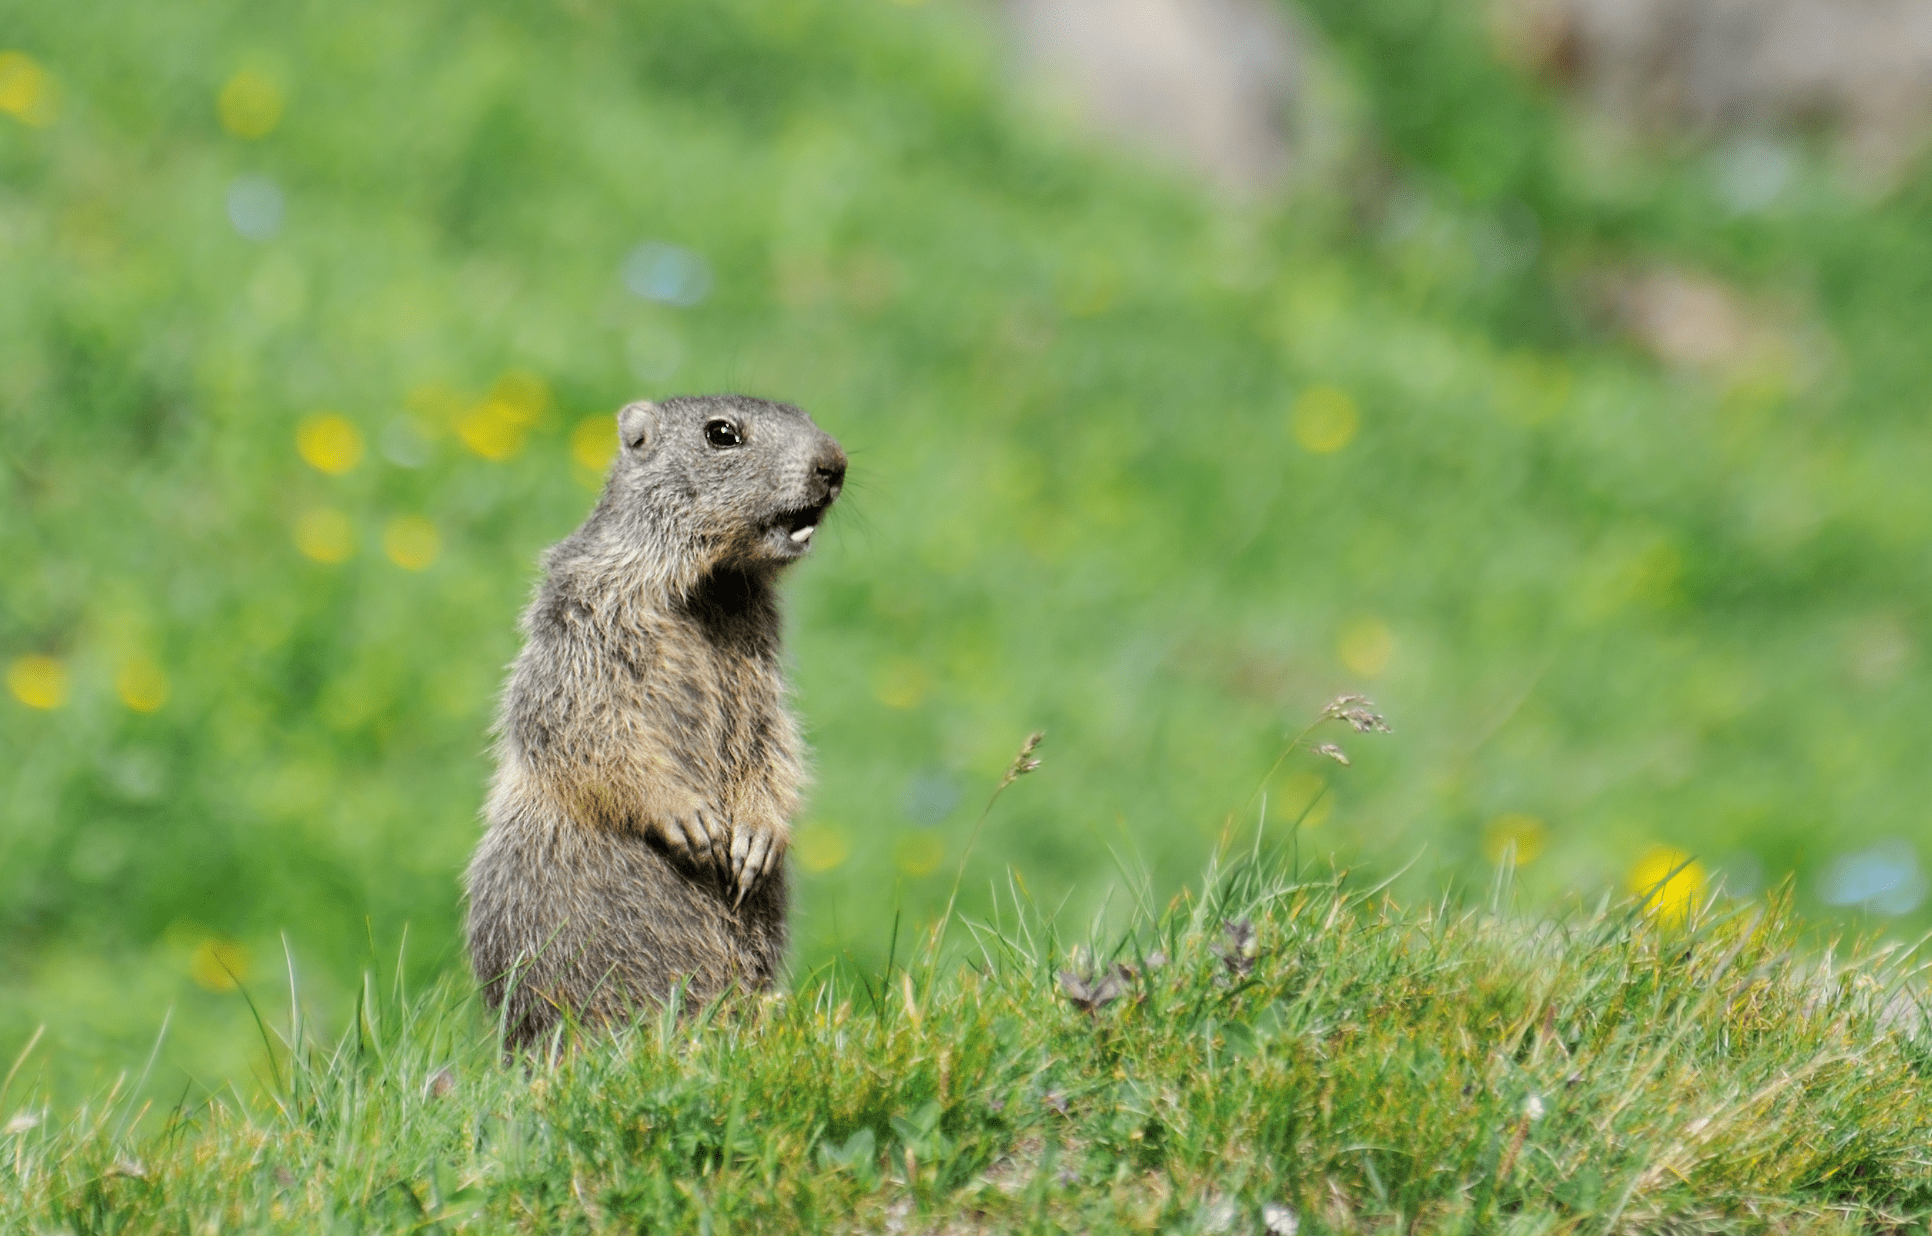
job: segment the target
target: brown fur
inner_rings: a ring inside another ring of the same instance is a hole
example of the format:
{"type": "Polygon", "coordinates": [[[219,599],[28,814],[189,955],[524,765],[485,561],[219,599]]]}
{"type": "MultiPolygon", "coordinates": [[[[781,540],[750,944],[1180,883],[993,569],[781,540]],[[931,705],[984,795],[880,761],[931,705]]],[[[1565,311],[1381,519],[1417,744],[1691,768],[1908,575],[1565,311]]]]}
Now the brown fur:
{"type": "Polygon", "coordinates": [[[565,1009],[586,1022],[619,1022],[685,983],[688,1001],[706,1001],[732,984],[761,988],[777,976],[786,943],[787,892],[782,860],[806,778],[798,729],[786,706],[775,581],[783,567],[810,548],[791,533],[817,524],[841,488],[847,460],[837,444],[797,408],[733,395],[629,405],[618,415],[621,451],[593,514],[545,557],[545,577],[523,620],[526,640],[504,691],[486,833],[466,874],[472,965],[513,1046],[528,1044],[554,1027],[565,1009]],[[721,421],[741,442],[715,440],[721,421]]]}

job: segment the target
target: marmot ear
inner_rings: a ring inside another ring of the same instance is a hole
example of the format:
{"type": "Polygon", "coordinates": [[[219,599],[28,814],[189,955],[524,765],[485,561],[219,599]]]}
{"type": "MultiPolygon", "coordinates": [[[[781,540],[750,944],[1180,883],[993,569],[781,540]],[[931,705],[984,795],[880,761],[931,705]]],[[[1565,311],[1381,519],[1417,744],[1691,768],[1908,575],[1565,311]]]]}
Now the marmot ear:
{"type": "Polygon", "coordinates": [[[621,443],[625,449],[636,450],[642,449],[649,441],[657,426],[658,405],[649,401],[638,401],[627,405],[618,412],[617,417],[621,443]]]}

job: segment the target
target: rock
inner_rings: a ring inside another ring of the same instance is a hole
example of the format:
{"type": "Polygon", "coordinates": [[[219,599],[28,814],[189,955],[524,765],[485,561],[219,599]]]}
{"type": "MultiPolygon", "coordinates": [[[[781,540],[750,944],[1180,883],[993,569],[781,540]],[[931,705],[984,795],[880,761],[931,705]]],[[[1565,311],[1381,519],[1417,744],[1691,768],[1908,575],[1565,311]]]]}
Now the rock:
{"type": "Polygon", "coordinates": [[[1917,152],[1932,121],[1932,0],[1496,0],[1495,27],[1504,54],[1574,88],[1599,111],[1651,132],[1689,127],[1707,136],[1796,130],[1824,119],[1839,131],[1846,152],[1861,169],[1884,177],[1917,152]]]}
{"type": "Polygon", "coordinates": [[[1069,108],[1081,122],[1112,140],[1197,174],[1221,191],[1239,196],[1262,195],[1281,183],[1295,159],[1295,133],[1305,92],[1305,42],[1285,7],[1267,0],[1005,0],[1004,9],[1022,67],[1056,104],[1069,108]]]}

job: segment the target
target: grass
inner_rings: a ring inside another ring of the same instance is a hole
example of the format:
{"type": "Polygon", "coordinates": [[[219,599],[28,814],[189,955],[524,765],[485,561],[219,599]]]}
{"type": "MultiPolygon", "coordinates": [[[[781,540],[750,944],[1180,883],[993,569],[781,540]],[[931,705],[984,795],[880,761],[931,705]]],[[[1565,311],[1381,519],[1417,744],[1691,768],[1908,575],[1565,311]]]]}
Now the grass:
{"type": "Polygon", "coordinates": [[[1843,183],[1822,146],[1788,137],[1792,183],[1747,211],[1722,194],[1723,143],[1621,139],[1496,60],[1474,8],[1410,0],[1308,0],[1350,120],[1323,174],[1275,201],[1229,204],[1049,126],[1003,85],[995,37],[972,8],[827,0],[78,4],[0,0],[0,664],[0,1062],[0,1227],[10,1231],[1097,1229],[1616,1231],[1922,1229],[1931,1210],[1917,953],[1884,941],[1922,926],[1923,735],[1932,724],[1931,437],[1925,426],[1932,177],[1919,165],[1882,192],[1843,183]],[[724,387],[801,401],[852,451],[852,491],[788,593],[799,702],[819,758],[818,796],[798,829],[797,979],[789,995],[664,1018],[538,1062],[506,1065],[460,965],[455,877],[476,834],[484,729],[536,556],[587,509],[610,410],[634,396],[724,387]],[[1658,269],[1714,281],[1746,317],[1752,347],[1702,364],[1665,364],[1614,309],[1618,289],[1658,269]],[[1266,771],[1294,717],[1365,681],[1401,722],[1343,780],[1301,756],[1266,771]],[[970,795],[1039,727],[1051,762],[987,815],[970,795]],[[709,279],[651,300],[631,266],[652,242],[692,253],[709,279]],[[1258,819],[1289,847],[1234,845],[1196,880],[1200,852],[1258,819]],[[1398,868],[1384,889],[1308,870],[1398,868]],[[1648,913],[1620,892],[1662,884],[1648,913]]]}
{"type": "Polygon", "coordinates": [[[1748,903],[1715,898],[1671,912],[1628,902],[1537,917],[1509,912],[1506,879],[1488,907],[1406,906],[1343,875],[1297,880],[1283,860],[1259,847],[1217,863],[1165,908],[1141,906],[1126,934],[1070,947],[1014,881],[993,920],[966,925],[961,966],[896,966],[863,980],[810,975],[790,994],[647,1018],[609,1042],[593,1036],[507,1066],[468,985],[444,981],[417,995],[366,977],[349,1027],[333,1039],[300,1022],[266,1028],[259,1092],[235,1087],[145,1115],[128,1083],[62,1113],[13,1097],[0,1147],[0,1227],[25,1232],[1178,1231],[1303,1231],[1714,1232],[1919,1230],[1932,1210],[1932,1080],[1907,949],[1797,951],[1788,890],[1748,903]]]}
{"type": "Polygon", "coordinates": [[[1611,143],[1489,56],[1473,9],[1400,0],[1307,5],[1359,106],[1332,173],[1275,202],[1233,205],[1048,126],[1005,89],[995,36],[970,7],[841,0],[338,3],[327,7],[0,1],[0,41],[44,70],[51,100],[0,117],[0,750],[0,1057],[45,1026],[46,1086],[75,1099],[138,1059],[173,1010],[149,1092],[246,1073],[251,1037],[231,976],[261,987],[291,941],[318,1021],[348,1018],[373,937],[420,988],[459,970],[457,873],[475,839],[490,708],[537,555],[587,510],[604,418],[636,395],[735,387],[803,402],[853,453],[852,491],[787,593],[799,704],[818,758],[818,788],[798,831],[797,968],[881,972],[893,926],[939,915],[974,830],[975,799],[1026,732],[1047,729],[1053,763],[984,826],[959,885],[959,913],[983,920],[1006,870],[1080,921],[1102,909],[1117,850],[1164,895],[1188,879],[1297,716],[1365,682],[1402,722],[1342,783],[1293,763],[1265,787],[1275,819],[1306,813],[1303,854],[1391,869],[1421,854],[1395,892],[1483,886],[1513,843],[1526,906],[1627,885],[1662,846],[1741,887],[1783,878],[1807,921],[1917,930],[1928,911],[1833,884],[1843,859],[1919,838],[1932,772],[1915,745],[1932,721],[1927,574],[1932,446],[1924,421],[1928,183],[1921,168],[1877,198],[1844,190],[1824,157],[1796,142],[1792,186],[1764,211],[1738,214],[1711,187],[1717,148],[1611,143]],[[1703,273],[1728,286],[1776,346],[1708,369],[1658,364],[1602,306],[1605,280],[1658,266],[1703,273]],[[649,241],[697,253],[712,277],[699,304],[640,299],[625,264],[649,241]],[[265,181],[282,195],[279,229],[260,210],[265,181]]]}

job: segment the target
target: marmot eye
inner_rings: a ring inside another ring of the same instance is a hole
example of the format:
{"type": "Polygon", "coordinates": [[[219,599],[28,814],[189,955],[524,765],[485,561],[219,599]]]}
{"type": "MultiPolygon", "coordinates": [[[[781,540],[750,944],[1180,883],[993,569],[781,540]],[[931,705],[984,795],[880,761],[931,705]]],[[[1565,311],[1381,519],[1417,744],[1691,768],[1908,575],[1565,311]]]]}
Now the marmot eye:
{"type": "Polygon", "coordinates": [[[729,421],[722,419],[713,419],[705,424],[704,431],[707,442],[712,446],[718,448],[734,447],[742,444],[743,440],[739,430],[729,421]]]}

